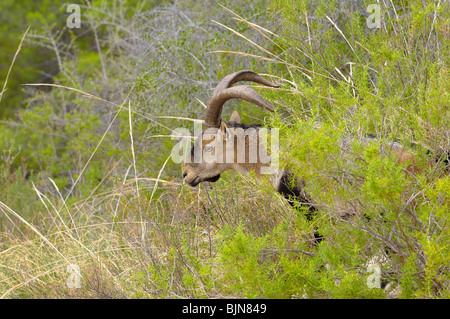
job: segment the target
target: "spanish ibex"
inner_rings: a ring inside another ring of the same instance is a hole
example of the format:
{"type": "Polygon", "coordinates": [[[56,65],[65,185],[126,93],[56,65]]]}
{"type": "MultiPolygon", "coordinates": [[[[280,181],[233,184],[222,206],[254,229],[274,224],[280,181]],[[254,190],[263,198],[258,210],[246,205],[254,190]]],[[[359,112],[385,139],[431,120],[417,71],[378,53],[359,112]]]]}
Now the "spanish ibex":
{"type": "MultiPolygon", "coordinates": [[[[183,167],[183,176],[185,183],[195,186],[202,182],[215,182],[220,178],[220,174],[228,170],[235,170],[244,174],[254,170],[257,177],[261,177],[261,171],[271,165],[272,158],[263,158],[258,151],[262,143],[259,133],[262,129],[260,125],[251,125],[241,124],[239,114],[234,111],[229,122],[222,120],[221,115],[224,103],[231,99],[241,99],[257,105],[272,112],[274,108],[254,90],[248,86],[242,85],[233,87],[233,85],[241,81],[250,81],[274,88],[278,87],[254,72],[246,70],[231,74],[222,79],[213,92],[206,109],[203,131],[197,138],[183,167]],[[256,136],[255,148],[251,149],[252,139],[256,136]],[[233,142],[238,139],[238,143],[233,142]]],[[[316,209],[312,200],[304,191],[304,181],[295,178],[291,172],[283,169],[272,170],[270,181],[275,190],[285,197],[291,205],[298,203],[302,204],[308,211],[306,215],[309,221],[314,217],[316,209]]],[[[395,155],[398,162],[407,164],[406,170],[410,173],[416,173],[418,169],[416,165],[414,156],[400,144],[394,142],[385,144],[381,151],[395,155]]],[[[360,140],[364,143],[373,141],[375,137],[369,134],[360,140]]],[[[344,149],[349,147],[351,139],[344,139],[341,145],[344,149]]],[[[316,232],[315,236],[316,242],[320,237],[316,232]]],[[[444,162],[448,165],[448,153],[444,162]]]]}
{"type": "MultiPolygon", "coordinates": [[[[202,182],[215,182],[220,178],[220,174],[228,170],[235,170],[244,174],[255,170],[256,176],[261,177],[261,172],[270,167],[272,158],[267,159],[259,153],[261,143],[260,136],[261,125],[251,125],[241,124],[239,114],[234,110],[229,122],[222,120],[221,115],[224,103],[231,99],[241,99],[257,105],[270,111],[274,110],[272,106],[250,87],[245,85],[233,86],[236,82],[249,81],[261,84],[276,89],[278,85],[273,84],[254,72],[246,70],[231,74],[222,79],[213,92],[206,109],[204,125],[204,131],[196,140],[189,157],[183,168],[183,176],[185,183],[195,186],[202,182]],[[213,160],[208,161],[204,159],[209,156],[215,156],[213,160]],[[255,148],[250,146],[254,140],[255,148]]],[[[303,190],[303,182],[296,180],[290,172],[282,169],[274,169],[271,174],[270,181],[274,188],[288,200],[292,206],[296,201],[306,205],[309,211],[308,217],[310,220],[315,209],[310,199],[303,190]]]]}

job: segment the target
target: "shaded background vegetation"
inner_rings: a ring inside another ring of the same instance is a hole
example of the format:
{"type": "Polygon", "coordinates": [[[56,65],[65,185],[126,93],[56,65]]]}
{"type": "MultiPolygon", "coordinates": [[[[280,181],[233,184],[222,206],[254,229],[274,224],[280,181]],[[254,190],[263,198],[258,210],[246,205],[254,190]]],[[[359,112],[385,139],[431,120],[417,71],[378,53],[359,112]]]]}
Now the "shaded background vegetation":
{"type": "Polygon", "coordinates": [[[31,26],[12,68],[0,105],[0,269],[0,293],[2,297],[121,297],[168,298],[191,297],[310,298],[449,298],[449,242],[450,180],[443,156],[449,150],[448,41],[448,2],[398,1],[382,3],[382,28],[373,30],[366,26],[368,1],[220,1],[115,1],[80,1],[82,28],[68,30],[66,4],[55,1],[1,1],[0,79],[4,80],[25,30],[31,26]],[[218,183],[191,189],[181,184],[180,167],[168,158],[173,145],[172,130],[178,127],[192,128],[192,121],[204,117],[204,104],[221,77],[240,69],[251,69],[283,84],[280,90],[258,90],[279,109],[274,116],[243,102],[229,102],[224,111],[225,118],[236,107],[245,123],[260,123],[281,129],[281,145],[291,145],[281,153],[281,162],[308,182],[306,188],[319,209],[318,218],[310,224],[300,209],[293,209],[266,185],[252,178],[225,173],[218,183]],[[416,154],[420,172],[409,174],[394,160],[387,143],[395,139],[416,154]],[[382,265],[383,289],[367,288],[367,262],[374,256],[387,259],[382,265]],[[80,264],[82,289],[69,289],[66,284],[68,263],[80,264]],[[316,248],[309,244],[316,225],[327,238],[316,248]],[[366,133],[375,134],[380,141],[369,145],[362,142],[366,133]],[[350,135],[354,139],[342,147],[350,135]]]}

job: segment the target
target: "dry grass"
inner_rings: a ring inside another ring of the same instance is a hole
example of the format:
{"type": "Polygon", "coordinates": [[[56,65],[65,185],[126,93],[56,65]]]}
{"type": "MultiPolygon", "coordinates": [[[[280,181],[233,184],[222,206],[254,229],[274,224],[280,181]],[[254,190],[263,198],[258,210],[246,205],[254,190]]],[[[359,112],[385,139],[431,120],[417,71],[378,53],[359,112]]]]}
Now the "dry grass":
{"type": "Polygon", "coordinates": [[[249,232],[264,236],[292,211],[281,198],[268,190],[255,192],[253,179],[237,183],[233,180],[225,183],[231,183],[228,188],[220,183],[212,188],[202,186],[196,190],[183,186],[171,186],[158,179],[153,185],[140,184],[141,196],[137,196],[137,186],[127,183],[119,185],[106,195],[98,196],[64,207],[62,198],[50,200],[40,194],[50,210],[37,213],[35,220],[39,220],[39,226],[25,220],[17,213],[2,204],[0,209],[13,219],[17,219],[28,227],[23,234],[9,235],[3,234],[2,243],[5,248],[1,253],[0,290],[2,298],[105,298],[148,297],[152,298],[207,297],[225,297],[219,286],[209,287],[202,283],[202,277],[197,273],[192,256],[202,263],[217,265],[213,275],[220,284],[221,273],[216,251],[221,241],[216,234],[222,227],[243,225],[249,232]],[[68,288],[67,281],[70,275],[67,267],[73,263],[80,267],[81,289],[68,288]],[[197,278],[195,288],[185,284],[183,279],[186,271],[197,278]],[[158,278],[154,272],[167,275],[165,279],[158,278]],[[171,279],[170,286],[163,286],[162,282],[171,279]],[[155,188],[160,193],[153,197],[155,188]]]}

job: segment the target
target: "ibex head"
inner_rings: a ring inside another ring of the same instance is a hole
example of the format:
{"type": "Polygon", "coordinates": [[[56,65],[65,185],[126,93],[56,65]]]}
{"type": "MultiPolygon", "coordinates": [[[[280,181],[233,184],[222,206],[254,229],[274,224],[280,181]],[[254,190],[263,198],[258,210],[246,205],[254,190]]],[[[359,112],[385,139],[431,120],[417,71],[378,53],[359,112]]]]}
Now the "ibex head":
{"type": "Polygon", "coordinates": [[[227,170],[234,169],[241,172],[245,172],[258,165],[259,160],[251,161],[248,158],[252,155],[247,148],[252,131],[256,126],[249,126],[244,124],[240,124],[240,118],[238,113],[234,111],[229,122],[222,121],[221,115],[224,103],[232,98],[241,99],[255,104],[268,110],[273,111],[273,107],[259,95],[256,91],[249,87],[244,85],[233,87],[234,84],[241,81],[250,81],[276,88],[278,86],[269,82],[256,73],[248,70],[234,73],[227,76],[218,84],[213,93],[207,106],[204,124],[204,130],[197,138],[191,150],[189,157],[183,168],[183,177],[185,182],[191,186],[195,186],[204,181],[215,182],[220,178],[220,174],[227,170]],[[245,152],[243,160],[240,156],[242,152],[245,152]],[[230,130],[230,128],[237,128],[237,130],[230,130]],[[226,142],[232,140],[233,143],[226,142]]]}

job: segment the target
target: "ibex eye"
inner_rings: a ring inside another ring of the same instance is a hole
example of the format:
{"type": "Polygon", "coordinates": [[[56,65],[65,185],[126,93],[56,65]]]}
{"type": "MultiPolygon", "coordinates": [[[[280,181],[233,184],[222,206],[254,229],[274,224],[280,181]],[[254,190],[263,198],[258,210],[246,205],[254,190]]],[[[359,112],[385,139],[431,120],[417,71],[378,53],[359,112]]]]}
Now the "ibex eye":
{"type": "Polygon", "coordinates": [[[204,151],[209,153],[212,152],[213,148],[213,146],[207,145],[209,146],[205,146],[204,150],[206,150],[204,151]]]}

